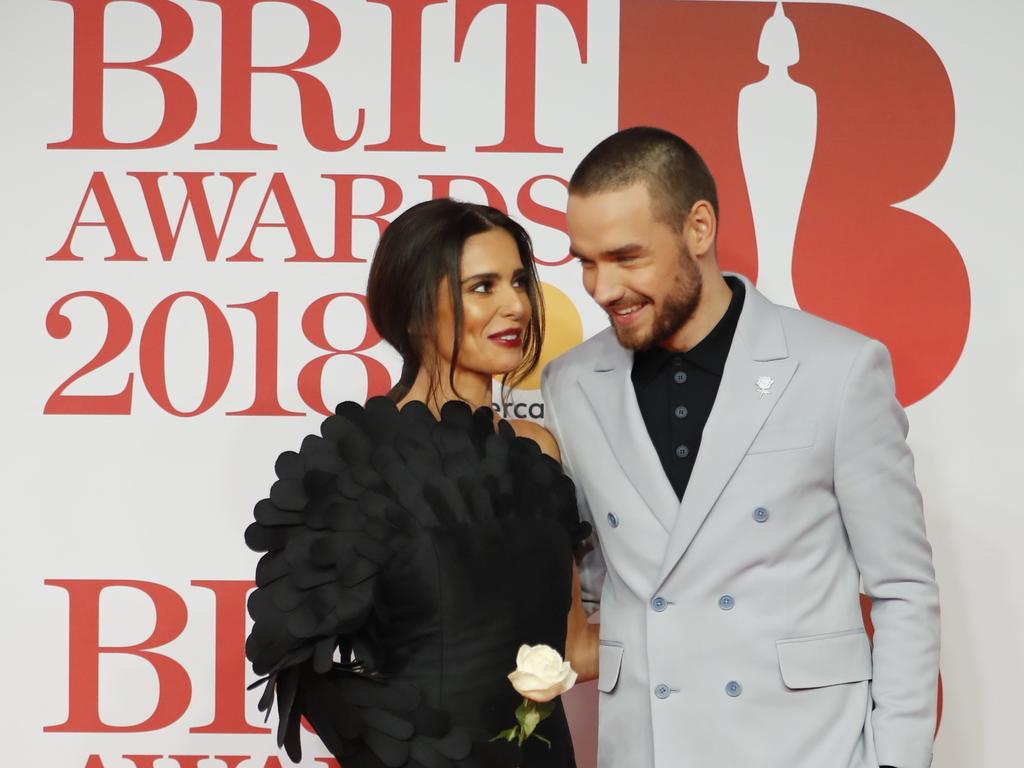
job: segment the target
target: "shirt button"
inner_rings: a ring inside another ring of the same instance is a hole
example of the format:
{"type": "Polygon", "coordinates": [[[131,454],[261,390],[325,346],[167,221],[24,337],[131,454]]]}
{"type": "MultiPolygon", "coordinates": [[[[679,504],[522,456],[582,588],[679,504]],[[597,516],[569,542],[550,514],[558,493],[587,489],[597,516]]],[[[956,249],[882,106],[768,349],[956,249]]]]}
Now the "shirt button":
{"type": "Polygon", "coordinates": [[[682,419],[687,417],[688,413],[688,409],[684,406],[680,405],[674,409],[674,414],[676,418],[682,419]]]}
{"type": "Polygon", "coordinates": [[[688,457],[690,452],[687,446],[683,445],[679,445],[675,450],[675,454],[678,458],[682,459],[688,457]]]}
{"type": "Polygon", "coordinates": [[[726,611],[732,610],[735,605],[735,599],[730,595],[726,594],[726,595],[721,596],[718,602],[718,605],[721,610],[726,611]]]}
{"type": "Polygon", "coordinates": [[[619,525],[619,520],[615,514],[611,512],[607,514],[607,520],[609,524],[612,528],[617,528],[619,525]]]}
{"type": "Polygon", "coordinates": [[[741,695],[743,690],[741,684],[736,681],[729,681],[725,687],[725,691],[729,697],[737,697],[741,695]]]}
{"type": "Polygon", "coordinates": [[[753,511],[752,516],[755,521],[759,523],[765,523],[769,518],[769,512],[766,508],[762,507],[758,507],[753,511]]]}
{"type": "Polygon", "coordinates": [[[655,696],[660,699],[667,699],[670,695],[671,691],[668,685],[660,684],[654,687],[654,692],[655,696]]]}
{"type": "Polygon", "coordinates": [[[676,371],[673,375],[673,380],[678,384],[682,384],[686,382],[687,378],[686,372],[682,371],[676,371]]]}
{"type": "Polygon", "coordinates": [[[657,612],[662,612],[666,610],[668,605],[668,601],[662,596],[656,596],[651,602],[652,608],[657,612]]]}

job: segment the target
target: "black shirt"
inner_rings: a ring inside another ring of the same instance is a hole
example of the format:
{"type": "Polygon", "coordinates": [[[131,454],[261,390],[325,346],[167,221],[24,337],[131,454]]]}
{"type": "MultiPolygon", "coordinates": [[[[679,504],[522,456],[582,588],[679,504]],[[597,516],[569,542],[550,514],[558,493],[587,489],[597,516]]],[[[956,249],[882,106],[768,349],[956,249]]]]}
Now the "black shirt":
{"type": "Polygon", "coordinates": [[[733,294],[726,312],[709,334],[688,352],[674,352],[658,346],[635,352],[631,376],[637,400],[650,438],[657,452],[665,472],[680,500],[688,483],[700,445],[703,431],[715,401],[744,300],[745,290],[743,282],[729,275],[726,280],[733,294]]]}

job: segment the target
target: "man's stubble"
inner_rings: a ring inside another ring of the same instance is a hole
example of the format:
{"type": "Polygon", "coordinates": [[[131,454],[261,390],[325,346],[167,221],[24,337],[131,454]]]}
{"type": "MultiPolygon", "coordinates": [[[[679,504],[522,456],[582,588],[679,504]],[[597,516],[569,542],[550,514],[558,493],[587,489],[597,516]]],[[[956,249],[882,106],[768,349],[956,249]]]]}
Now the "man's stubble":
{"type": "Polygon", "coordinates": [[[685,243],[680,243],[679,269],[675,276],[672,288],[665,296],[662,306],[658,309],[649,332],[641,335],[632,332],[632,329],[613,326],[617,339],[623,347],[636,351],[646,350],[659,345],[671,338],[675,333],[691,319],[699,305],[703,282],[701,273],[685,243]]]}

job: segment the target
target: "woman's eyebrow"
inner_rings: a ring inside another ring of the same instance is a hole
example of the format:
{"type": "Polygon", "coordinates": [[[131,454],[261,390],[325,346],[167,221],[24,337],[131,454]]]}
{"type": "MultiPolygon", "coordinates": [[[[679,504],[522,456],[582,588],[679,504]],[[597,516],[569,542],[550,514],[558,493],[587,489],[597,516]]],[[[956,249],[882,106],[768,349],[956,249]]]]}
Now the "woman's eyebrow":
{"type": "MultiPolygon", "coordinates": [[[[501,275],[495,272],[488,272],[486,273],[477,273],[461,279],[459,284],[463,284],[474,280],[485,279],[495,280],[500,279],[501,275]]],[[[526,274],[526,268],[521,267],[513,272],[513,278],[526,274]]]]}
{"type": "Polygon", "coordinates": [[[495,279],[499,278],[499,274],[492,272],[488,273],[479,273],[471,275],[461,279],[460,283],[466,283],[474,280],[483,279],[495,279]]]}

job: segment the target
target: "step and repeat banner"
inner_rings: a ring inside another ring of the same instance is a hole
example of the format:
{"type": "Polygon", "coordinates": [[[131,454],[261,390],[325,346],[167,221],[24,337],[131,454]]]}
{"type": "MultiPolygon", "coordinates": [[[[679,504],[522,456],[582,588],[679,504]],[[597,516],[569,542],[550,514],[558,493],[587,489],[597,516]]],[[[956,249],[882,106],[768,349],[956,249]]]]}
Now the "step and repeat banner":
{"type": "MultiPolygon", "coordinates": [[[[389,221],[413,203],[448,194],[511,212],[533,235],[550,316],[545,361],[602,329],[607,321],[583,291],[565,232],[566,181],[584,152],[620,126],[656,124],[685,136],[704,154],[720,185],[722,266],[749,276],[772,299],[827,317],[885,341],[894,356],[898,395],[907,408],[943,602],[943,715],[935,752],[936,768],[1000,768],[1021,764],[1019,696],[1024,681],[1019,436],[1024,425],[1020,221],[1024,6],[1006,1],[732,2],[667,0],[6,0],[0,8],[3,200],[0,205],[4,527],[3,729],[8,763],[41,768],[274,768],[287,765],[245,685],[254,679],[244,660],[245,604],[257,558],[241,542],[254,503],[267,492],[278,452],[295,447],[339,401],[386,392],[400,363],[367,322],[364,292],[372,248],[389,221]]],[[[581,768],[593,767],[596,707],[594,686],[581,686],[569,699],[581,768]]],[[[536,375],[499,408],[508,416],[544,420],[536,375]]],[[[337,765],[308,733],[303,765],[337,765]]]]}

